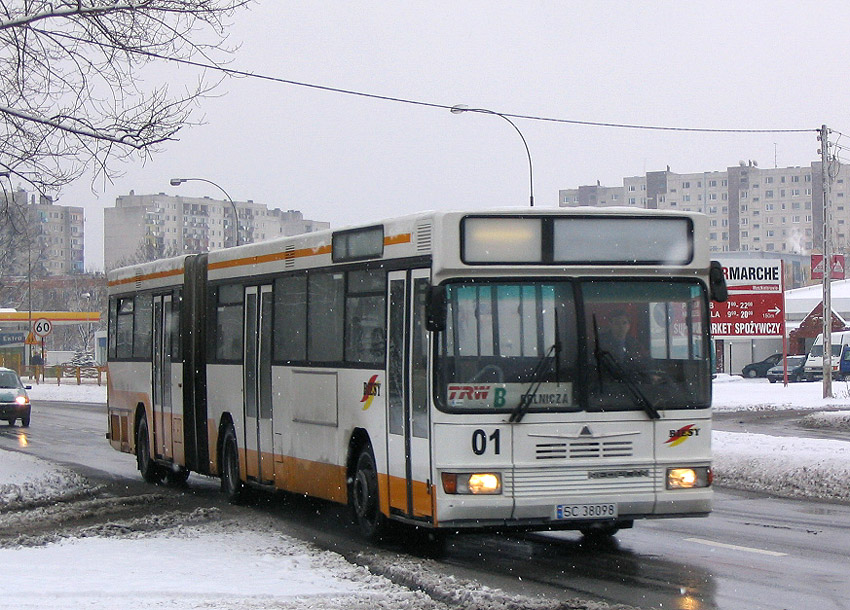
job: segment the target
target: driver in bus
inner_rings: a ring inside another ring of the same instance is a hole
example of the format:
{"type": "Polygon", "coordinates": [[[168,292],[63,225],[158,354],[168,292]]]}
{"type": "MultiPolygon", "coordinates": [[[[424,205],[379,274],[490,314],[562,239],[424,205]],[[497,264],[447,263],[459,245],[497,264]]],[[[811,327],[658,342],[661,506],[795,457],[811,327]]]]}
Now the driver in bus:
{"type": "Polygon", "coordinates": [[[628,364],[639,358],[639,344],[631,333],[631,316],[623,309],[618,309],[611,312],[606,319],[606,328],[600,336],[600,347],[609,353],[619,364],[628,364]]]}

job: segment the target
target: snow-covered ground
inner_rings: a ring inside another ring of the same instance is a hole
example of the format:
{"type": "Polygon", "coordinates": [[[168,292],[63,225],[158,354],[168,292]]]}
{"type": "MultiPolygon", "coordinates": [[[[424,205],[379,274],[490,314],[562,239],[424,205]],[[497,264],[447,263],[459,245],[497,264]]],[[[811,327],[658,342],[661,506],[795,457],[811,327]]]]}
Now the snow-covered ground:
{"type": "MultiPolygon", "coordinates": [[[[803,497],[839,501],[850,501],[850,444],[846,441],[719,431],[715,430],[712,436],[714,472],[719,485],[792,497],[803,497]]],[[[737,376],[719,375],[713,385],[713,405],[717,412],[792,409],[813,411],[802,420],[806,427],[850,431],[850,388],[846,382],[833,383],[833,399],[823,399],[823,386],[821,382],[782,384],[770,383],[763,379],[747,380],[737,376]]]]}
{"type": "Polygon", "coordinates": [[[850,382],[833,382],[832,386],[834,398],[824,399],[822,382],[809,382],[789,383],[786,387],[781,383],[770,383],[765,379],[745,379],[739,376],[720,374],[713,382],[713,406],[715,411],[799,409],[850,409],[850,382]]]}
{"type": "MultiPolygon", "coordinates": [[[[279,607],[297,609],[445,608],[441,603],[352,564],[336,554],[258,526],[251,528],[214,518],[202,524],[179,524],[164,530],[105,536],[94,534],[33,547],[0,548],[0,573],[11,586],[0,588],[0,607],[19,610],[82,607],[93,609],[169,609],[173,608],[244,609],[279,607]],[[204,565],[204,578],[197,578],[196,565],[204,565]]],[[[718,484],[787,495],[850,501],[850,443],[842,441],[714,431],[715,469],[718,484]]],[[[785,409],[811,409],[806,426],[850,430],[850,392],[845,384],[835,384],[836,399],[824,400],[820,383],[776,384],[721,375],[714,383],[714,400],[717,411],[785,409]]],[[[0,529],[4,520],[4,510],[18,505],[60,498],[85,486],[87,481],[63,468],[21,453],[0,450],[0,529]]],[[[65,385],[41,384],[30,391],[33,400],[61,400],[81,402],[105,402],[105,388],[91,384],[65,385]]],[[[447,583],[448,595],[461,595],[466,608],[511,606],[510,598],[472,583],[447,583]]],[[[606,608],[605,604],[575,602],[574,608],[606,608]]],[[[547,608],[547,603],[533,603],[534,607],[547,608]]]]}

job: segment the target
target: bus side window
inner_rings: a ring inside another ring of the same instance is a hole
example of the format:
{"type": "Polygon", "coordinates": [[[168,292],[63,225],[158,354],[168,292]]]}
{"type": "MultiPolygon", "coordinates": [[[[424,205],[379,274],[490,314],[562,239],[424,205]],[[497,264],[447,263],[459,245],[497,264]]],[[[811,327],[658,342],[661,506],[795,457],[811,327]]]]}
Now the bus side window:
{"type": "Polygon", "coordinates": [[[384,327],[386,323],[386,272],[382,269],[376,270],[355,270],[348,273],[346,292],[345,309],[346,322],[345,327],[345,358],[347,362],[377,365],[384,364],[385,338],[384,327]]]}
{"type": "Polygon", "coordinates": [[[137,358],[150,359],[151,355],[152,333],[153,330],[152,325],[153,321],[152,316],[152,294],[141,294],[136,297],[134,316],[133,343],[133,357],[137,358]]]}
{"type": "Polygon", "coordinates": [[[274,291],[275,310],[274,315],[274,359],[278,361],[302,361],[306,359],[307,316],[307,274],[303,273],[282,277],[275,280],[274,291]]]}
{"type": "Polygon", "coordinates": [[[209,338],[213,341],[216,361],[242,361],[242,344],[244,316],[243,311],[244,288],[239,284],[220,286],[217,292],[217,303],[214,310],[215,316],[214,335],[209,338]]]}
{"type": "Polygon", "coordinates": [[[344,293],[345,287],[344,274],[340,272],[322,272],[308,274],[308,319],[307,358],[314,362],[338,362],[343,360],[344,332],[344,293]]]}
{"type": "Polygon", "coordinates": [[[131,358],[133,354],[133,327],[134,297],[124,297],[117,299],[116,309],[115,338],[115,358],[120,359],[131,358]]]}

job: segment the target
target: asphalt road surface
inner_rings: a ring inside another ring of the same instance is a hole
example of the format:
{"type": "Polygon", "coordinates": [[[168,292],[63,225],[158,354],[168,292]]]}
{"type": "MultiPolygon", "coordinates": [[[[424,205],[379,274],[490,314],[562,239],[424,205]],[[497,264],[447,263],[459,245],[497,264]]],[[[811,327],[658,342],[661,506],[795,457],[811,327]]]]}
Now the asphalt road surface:
{"type": "MultiPolygon", "coordinates": [[[[850,608],[850,506],[773,498],[758,494],[717,489],[712,514],[709,518],[643,521],[603,543],[591,544],[572,532],[518,536],[486,534],[451,536],[445,554],[436,560],[438,570],[511,592],[565,600],[581,598],[639,607],[689,610],[832,609],[850,608]]],[[[279,520],[283,530],[363,563],[365,554],[408,552],[416,559],[416,549],[405,548],[402,540],[379,546],[364,545],[355,532],[344,507],[282,494],[264,497],[252,505],[230,509],[217,490],[217,480],[192,475],[187,489],[179,490],[141,484],[133,456],[114,451],[105,440],[105,406],[35,402],[30,429],[0,425],[0,446],[64,463],[109,486],[113,493],[135,494],[156,493],[171,497],[173,502],[240,511],[241,519],[256,513],[279,520]]],[[[788,430],[788,421],[758,422],[759,432],[768,432],[772,425],[788,430]]]]}

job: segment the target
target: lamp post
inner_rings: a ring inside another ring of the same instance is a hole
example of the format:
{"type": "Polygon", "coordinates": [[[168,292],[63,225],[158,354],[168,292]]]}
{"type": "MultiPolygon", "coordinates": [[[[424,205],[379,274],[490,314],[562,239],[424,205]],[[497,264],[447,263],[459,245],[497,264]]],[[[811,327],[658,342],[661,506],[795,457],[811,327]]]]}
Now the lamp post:
{"type": "Polygon", "coordinates": [[[239,231],[239,224],[237,207],[232,199],[223,187],[210,180],[202,178],[172,178],[170,181],[170,185],[176,187],[188,181],[197,181],[207,183],[217,188],[225,195],[231,206],[234,217],[234,225],[235,245],[240,246],[239,231]]]}
{"type": "Polygon", "coordinates": [[[466,112],[472,112],[488,114],[498,116],[507,121],[519,135],[524,145],[528,160],[529,172],[530,207],[534,207],[533,182],[533,175],[532,160],[529,148],[525,138],[520,130],[514,122],[508,117],[501,113],[486,109],[478,108],[471,108],[461,104],[453,106],[450,110],[453,114],[460,114],[466,112]]]}
{"type": "MultiPolygon", "coordinates": [[[[92,330],[92,324],[91,319],[89,319],[87,332],[84,338],[84,350],[87,354],[90,353],[94,354],[93,345],[90,349],[90,343],[93,337],[92,330]]],[[[79,296],[86,301],[86,307],[90,312],[91,308],[92,294],[89,292],[84,292],[79,296]]]]}

